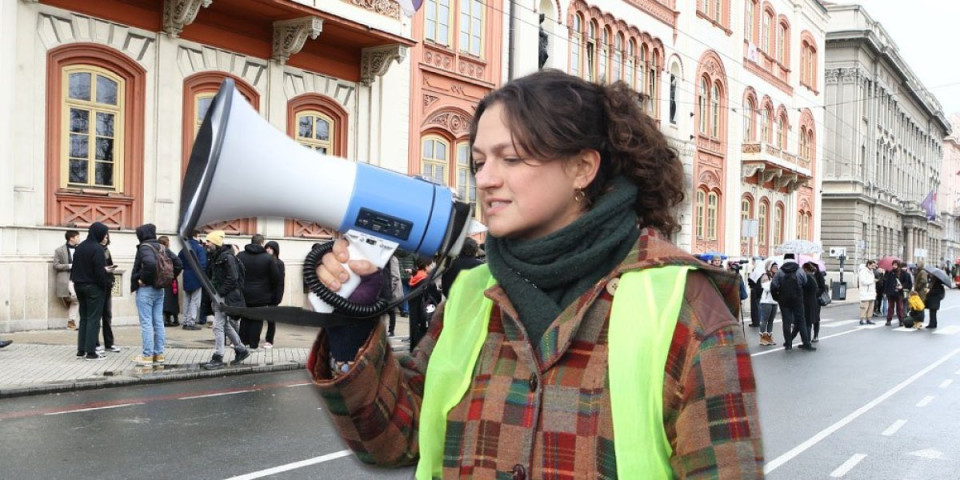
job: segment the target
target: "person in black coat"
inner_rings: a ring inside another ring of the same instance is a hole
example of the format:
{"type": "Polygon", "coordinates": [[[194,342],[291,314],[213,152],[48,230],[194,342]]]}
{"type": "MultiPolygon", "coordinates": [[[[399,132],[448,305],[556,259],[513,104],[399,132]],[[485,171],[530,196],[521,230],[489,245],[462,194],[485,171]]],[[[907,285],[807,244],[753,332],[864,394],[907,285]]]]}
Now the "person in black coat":
{"type": "Polygon", "coordinates": [[[449,298],[450,289],[458,275],[462,271],[471,269],[484,263],[476,257],[479,250],[477,242],[472,237],[466,237],[459,256],[455,259],[441,277],[441,289],[445,298],[449,298]]]}
{"type": "Polygon", "coordinates": [[[885,277],[883,269],[879,268],[875,268],[875,282],[876,296],[874,304],[874,317],[880,317],[886,313],[883,307],[883,302],[885,299],[885,285],[884,281],[885,277]]]}
{"type": "Polygon", "coordinates": [[[930,312],[929,324],[925,327],[928,329],[937,329],[937,313],[940,308],[941,302],[945,296],[945,288],[943,282],[933,275],[929,275],[929,288],[926,299],[925,306],[930,312]]]}
{"type": "MultiPolygon", "coordinates": [[[[285,287],[285,264],[279,257],[279,244],[273,240],[266,243],[265,250],[276,259],[280,275],[280,279],[274,292],[274,297],[271,306],[276,306],[281,303],[284,295],[285,287]]],[[[266,336],[264,348],[272,348],[274,343],[276,330],[276,323],[268,320],[266,336]]]]}
{"type": "Polygon", "coordinates": [[[827,291],[827,288],[823,272],[821,272],[816,264],[812,262],[808,262],[803,267],[808,277],[808,284],[804,288],[805,313],[807,318],[807,325],[811,330],[811,342],[818,342],[822,307],[819,302],[820,295],[827,291]]]}
{"type": "MultiPolygon", "coordinates": [[[[211,270],[211,284],[226,306],[239,307],[246,306],[243,292],[240,285],[244,276],[242,272],[243,267],[236,257],[233,245],[223,243],[225,233],[221,230],[215,230],[207,234],[207,239],[216,249],[208,260],[208,266],[211,270]]],[[[211,361],[202,366],[207,370],[223,368],[226,364],[223,360],[225,337],[229,337],[233,345],[235,356],[231,364],[238,364],[250,355],[249,350],[242,343],[236,330],[238,326],[237,320],[223,312],[219,305],[213,305],[214,313],[214,325],[215,351],[211,361]]]]}
{"type": "MultiPolygon", "coordinates": [[[[179,318],[180,310],[180,285],[177,277],[174,277],[169,285],[164,288],[164,301],[163,306],[164,326],[180,326],[179,318]]],[[[169,250],[170,246],[169,237],[164,235],[158,238],[159,243],[169,250]]]]}
{"type": "Polygon", "coordinates": [[[900,262],[894,260],[892,264],[893,268],[884,274],[884,292],[888,302],[888,307],[886,321],[887,326],[891,325],[894,309],[898,318],[898,323],[902,326],[904,315],[904,293],[909,292],[912,288],[912,280],[908,272],[902,268],[900,262]]]}
{"type": "MultiPolygon", "coordinates": [[[[260,307],[273,305],[274,299],[282,279],[276,258],[267,252],[264,246],[265,240],[262,234],[254,234],[251,241],[237,257],[245,268],[245,280],[242,288],[247,307],[260,307]]],[[[258,348],[264,321],[246,318],[242,318],[240,323],[239,334],[243,344],[249,346],[252,350],[258,348]]]]}
{"type": "Polygon", "coordinates": [[[112,277],[108,270],[103,246],[109,237],[109,228],[101,222],[94,222],[89,228],[88,237],[76,247],[73,257],[70,279],[74,284],[79,304],[80,323],[78,329],[78,357],[83,357],[89,360],[102,360],[104,356],[96,352],[96,347],[104,303],[104,296],[108,293],[112,283],[112,277]]]}

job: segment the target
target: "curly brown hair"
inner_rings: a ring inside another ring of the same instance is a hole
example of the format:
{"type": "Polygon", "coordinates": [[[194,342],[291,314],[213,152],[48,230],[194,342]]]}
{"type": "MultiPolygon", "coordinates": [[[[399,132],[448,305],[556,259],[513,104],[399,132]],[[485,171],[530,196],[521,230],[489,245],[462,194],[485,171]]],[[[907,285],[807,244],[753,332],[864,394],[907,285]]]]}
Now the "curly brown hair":
{"type": "MultiPolygon", "coordinates": [[[[556,70],[543,70],[514,80],[488,94],[478,105],[470,127],[470,144],[475,141],[479,120],[485,110],[495,104],[503,105],[506,122],[512,133],[515,145],[539,161],[552,161],[570,158],[585,150],[595,150],[600,154],[601,162],[595,179],[585,190],[588,204],[610,189],[613,179],[623,175],[639,188],[635,209],[641,226],[655,228],[668,235],[681,229],[672,209],[684,200],[684,171],[677,153],[667,142],[654,121],[639,109],[640,96],[622,81],[609,85],[598,85],[556,70]]],[[[471,157],[471,169],[476,170],[471,157]]]]}

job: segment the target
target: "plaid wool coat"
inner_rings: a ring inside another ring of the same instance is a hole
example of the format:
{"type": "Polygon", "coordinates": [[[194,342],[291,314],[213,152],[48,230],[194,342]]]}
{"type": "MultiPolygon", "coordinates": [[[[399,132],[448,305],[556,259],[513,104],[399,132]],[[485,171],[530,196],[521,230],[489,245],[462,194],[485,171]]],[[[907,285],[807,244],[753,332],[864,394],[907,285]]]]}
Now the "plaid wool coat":
{"type": "MultiPolygon", "coordinates": [[[[670,461],[676,478],[762,479],[763,458],[755,382],[746,343],[736,317],[740,305],[737,278],[731,274],[705,265],[645,229],[636,245],[619,266],[595,284],[553,322],[535,349],[530,343],[513,307],[499,284],[484,292],[494,303],[487,337],[478,359],[471,388],[448,416],[443,462],[443,478],[497,479],[510,478],[585,479],[614,479],[617,475],[607,371],[607,325],[617,280],[621,272],[663,265],[695,265],[701,269],[690,273],[663,377],[663,423],[674,453],[670,461]]],[[[418,459],[418,416],[423,394],[424,374],[437,337],[443,334],[443,308],[438,309],[427,335],[412,354],[393,356],[381,324],[360,351],[353,369],[332,380],[324,332],[319,333],[307,366],[341,436],[361,461],[386,466],[413,465],[418,459]]],[[[636,314],[638,328],[643,328],[643,311],[636,314]]]]}

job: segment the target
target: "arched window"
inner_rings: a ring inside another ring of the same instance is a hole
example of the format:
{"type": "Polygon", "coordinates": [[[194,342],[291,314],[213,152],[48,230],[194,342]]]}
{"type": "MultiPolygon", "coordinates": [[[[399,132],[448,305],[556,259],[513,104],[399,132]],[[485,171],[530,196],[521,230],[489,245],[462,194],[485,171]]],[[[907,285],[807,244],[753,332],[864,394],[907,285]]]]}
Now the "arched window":
{"type": "Polygon", "coordinates": [[[772,53],[770,47],[771,27],[774,22],[773,14],[770,10],[765,10],[762,16],[761,41],[761,50],[769,55],[772,53]]]}
{"type": "Polygon", "coordinates": [[[571,31],[570,73],[575,76],[581,76],[581,36],[582,20],[579,13],[574,15],[571,31]]]}
{"type": "Polygon", "coordinates": [[[754,26],[756,19],[756,14],[758,6],[757,2],[754,0],[746,0],[745,5],[744,38],[748,43],[755,43],[754,26]]]}
{"type": "Polygon", "coordinates": [[[622,79],[622,70],[623,56],[622,52],[623,44],[623,38],[622,34],[618,33],[615,38],[613,61],[613,66],[612,80],[617,81],[622,79]]]}
{"type": "Polygon", "coordinates": [[[807,218],[805,210],[799,210],[798,214],[797,235],[799,239],[803,240],[807,239],[806,236],[807,227],[806,226],[807,222],[807,218]]]}
{"type": "Polygon", "coordinates": [[[769,222],[768,202],[764,198],[759,205],[758,210],[758,244],[762,246],[767,245],[768,231],[767,226],[769,222]]]}
{"type": "MultiPolygon", "coordinates": [[[[646,45],[640,45],[640,56],[637,65],[637,91],[641,93],[649,95],[646,82],[646,74],[648,58],[648,49],[646,45]]],[[[643,107],[645,108],[646,104],[644,103],[643,107]]]]}
{"type": "Polygon", "coordinates": [[[806,126],[801,126],[799,138],[799,152],[800,157],[806,160],[809,160],[808,154],[809,154],[808,150],[806,126]]]}
{"type": "Polygon", "coordinates": [[[480,57],[483,43],[484,21],[484,2],[481,0],[461,0],[460,31],[460,43],[459,50],[480,57]]]}
{"type": "Polygon", "coordinates": [[[773,115],[772,108],[769,104],[762,110],[761,119],[761,130],[762,142],[769,144],[772,144],[771,124],[773,115]]]}
{"type": "Polygon", "coordinates": [[[704,190],[698,189],[696,193],[696,202],[695,206],[696,210],[696,236],[701,239],[705,237],[706,223],[706,193],[704,190]]]}
{"type": "Polygon", "coordinates": [[[110,192],[123,191],[123,138],[125,83],[122,78],[105,69],[87,65],[73,65],[62,70],[64,88],[62,104],[64,126],[61,130],[62,160],[61,188],[87,188],[110,192]]]}
{"type": "Polygon", "coordinates": [[[750,142],[754,141],[754,135],[755,111],[754,100],[749,97],[745,103],[743,118],[743,130],[744,134],[743,139],[744,142],[750,142]]]}
{"type": "Polygon", "coordinates": [[[447,169],[450,159],[449,155],[450,145],[445,139],[435,135],[429,135],[424,137],[422,141],[421,158],[421,175],[426,178],[437,184],[447,185],[447,169]]]}
{"type": "Polygon", "coordinates": [[[718,211],[719,197],[716,192],[709,192],[707,195],[707,216],[706,235],[709,240],[717,240],[718,222],[718,211]]]}
{"type": "Polygon", "coordinates": [[[787,150],[788,126],[787,119],[785,114],[783,114],[778,118],[777,129],[777,146],[782,150],[787,150]]]}
{"type": "Polygon", "coordinates": [[[700,96],[698,104],[699,124],[699,130],[701,134],[706,134],[708,130],[708,103],[709,99],[708,82],[707,77],[702,77],[700,84],[700,96]]]}
{"type": "Polygon", "coordinates": [[[588,26],[588,31],[586,49],[586,55],[585,78],[590,81],[595,80],[596,68],[595,60],[596,58],[597,42],[596,23],[591,21],[588,26]]]}
{"type": "MultiPolygon", "coordinates": [[[[292,98],[287,105],[287,133],[298,143],[314,151],[340,157],[346,157],[348,136],[346,130],[348,123],[348,113],[337,101],[327,96],[311,93],[307,93],[292,98]]],[[[335,233],[319,224],[296,218],[289,218],[284,221],[285,235],[289,237],[314,238],[332,238],[335,233]]],[[[322,156],[315,156],[317,161],[322,161],[322,156]]]]}
{"type": "Polygon", "coordinates": [[[784,209],[782,205],[778,203],[775,207],[773,232],[774,236],[773,243],[774,247],[781,245],[783,242],[784,234],[783,230],[784,224],[784,209]]]}
{"type": "Polygon", "coordinates": [[[775,56],[777,61],[782,64],[785,64],[786,56],[786,26],[782,24],[778,24],[776,36],[776,54],[775,56]]]}
{"type": "Polygon", "coordinates": [[[468,140],[465,139],[457,143],[456,188],[457,194],[461,201],[471,204],[474,208],[474,216],[479,219],[480,213],[480,209],[476,208],[476,187],[475,180],[470,170],[470,146],[468,140]]]}
{"type": "Polygon", "coordinates": [[[719,138],[720,116],[720,90],[719,83],[714,83],[712,88],[710,100],[711,116],[710,134],[715,138],[719,138]]]}
{"type": "Polygon", "coordinates": [[[426,0],[426,4],[424,26],[425,30],[424,34],[424,38],[436,44],[444,46],[450,46],[450,26],[452,22],[452,12],[450,6],[450,0],[426,0]]]}
{"type": "Polygon", "coordinates": [[[602,32],[602,41],[599,50],[599,61],[597,78],[599,82],[604,83],[608,80],[608,62],[607,62],[609,54],[609,30],[605,27],[602,32]]]}
{"type": "Polygon", "coordinates": [[[634,82],[635,62],[635,41],[631,38],[628,43],[627,58],[627,63],[625,69],[626,76],[625,81],[631,88],[637,89],[634,82]]]}
{"type": "Polygon", "coordinates": [[[307,110],[298,113],[296,117],[297,127],[296,141],[306,147],[324,154],[332,153],[332,136],[333,120],[328,116],[316,111],[307,110]]]}
{"type": "Polygon", "coordinates": [[[647,110],[652,117],[658,118],[659,82],[659,73],[658,69],[660,64],[660,53],[658,50],[654,50],[652,54],[651,61],[649,65],[648,78],[649,85],[648,89],[649,93],[647,110]]]}

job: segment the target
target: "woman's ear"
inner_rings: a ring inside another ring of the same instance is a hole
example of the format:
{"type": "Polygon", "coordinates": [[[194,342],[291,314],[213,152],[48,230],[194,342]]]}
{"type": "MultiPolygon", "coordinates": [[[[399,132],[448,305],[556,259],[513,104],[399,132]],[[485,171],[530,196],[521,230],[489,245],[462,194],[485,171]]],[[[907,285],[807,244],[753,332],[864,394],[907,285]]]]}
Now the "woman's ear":
{"type": "Polygon", "coordinates": [[[575,158],[573,164],[575,179],[577,188],[586,188],[595,178],[599,169],[601,158],[598,151],[590,149],[581,151],[575,158]]]}

